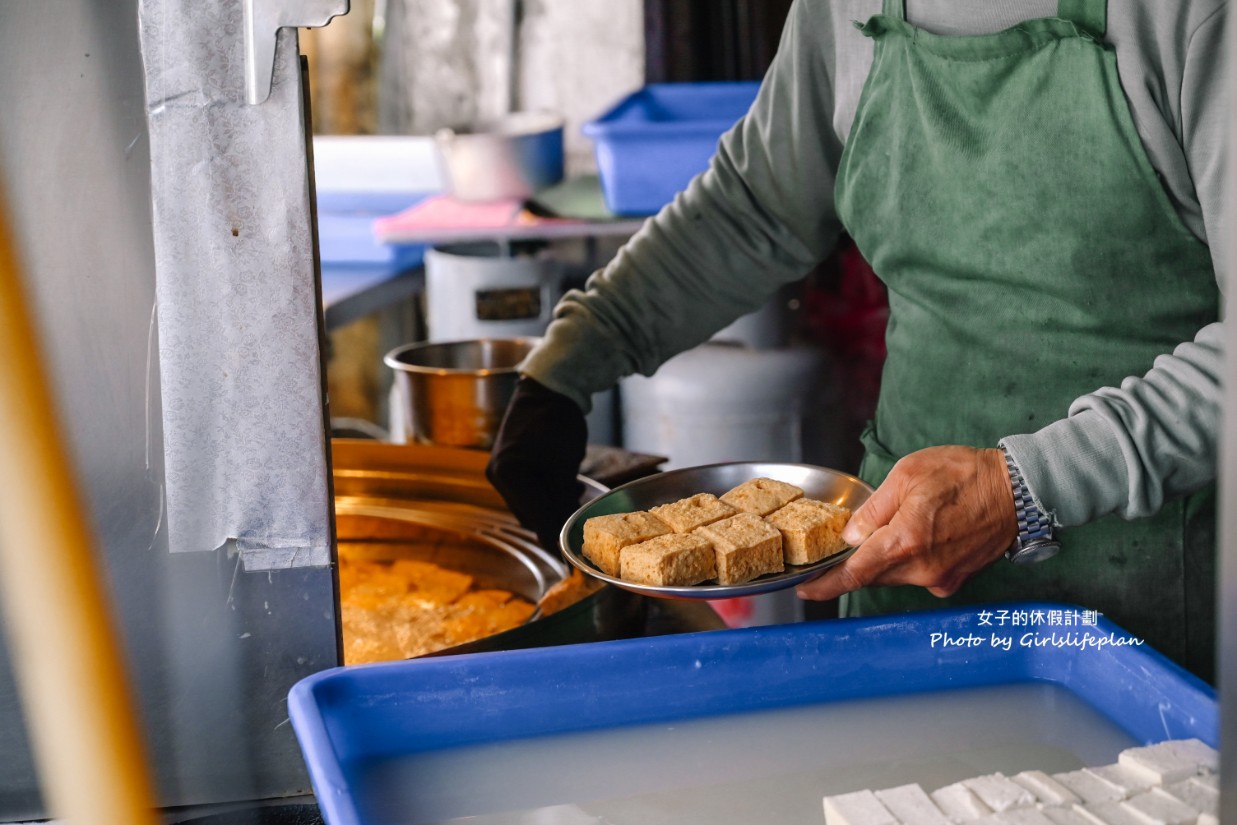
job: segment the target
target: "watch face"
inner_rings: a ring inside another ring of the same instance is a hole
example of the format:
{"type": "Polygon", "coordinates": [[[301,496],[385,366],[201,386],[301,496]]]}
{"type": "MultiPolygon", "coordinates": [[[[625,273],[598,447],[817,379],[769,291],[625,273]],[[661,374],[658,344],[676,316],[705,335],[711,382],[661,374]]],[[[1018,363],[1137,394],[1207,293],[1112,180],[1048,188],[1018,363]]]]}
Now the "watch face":
{"type": "Polygon", "coordinates": [[[1009,560],[1015,564],[1024,565],[1037,563],[1045,560],[1057,554],[1061,547],[1059,542],[1053,541],[1041,541],[1012,550],[1008,555],[1009,560]]]}

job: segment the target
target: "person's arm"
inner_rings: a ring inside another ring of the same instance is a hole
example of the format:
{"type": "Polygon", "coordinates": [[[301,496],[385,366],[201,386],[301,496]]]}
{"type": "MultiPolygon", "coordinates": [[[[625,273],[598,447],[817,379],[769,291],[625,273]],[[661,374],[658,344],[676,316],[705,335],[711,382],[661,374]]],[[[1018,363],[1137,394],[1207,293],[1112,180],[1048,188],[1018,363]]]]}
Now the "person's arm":
{"type": "Polygon", "coordinates": [[[823,4],[797,0],[791,11],[776,58],[748,115],[723,137],[710,167],[628,243],[608,267],[591,277],[584,291],[572,291],[561,301],[543,341],[520,366],[520,386],[506,412],[487,466],[487,476],[525,527],[535,531],[546,548],[555,546],[561,525],[580,503],[576,475],[587,439],[583,415],[593,395],[635,371],[650,374],[673,355],[701,343],[732,320],[759,307],[782,284],[800,278],[831,249],[841,228],[833,209],[834,179],[842,147],[832,128],[832,27],[823,4]]]}
{"type": "MultiPolygon", "coordinates": [[[[1057,526],[1077,526],[1114,512],[1129,520],[1155,514],[1167,498],[1196,490],[1215,478],[1217,442],[1221,424],[1223,326],[1219,322],[1203,328],[1192,341],[1159,358],[1147,375],[1125,379],[1119,388],[1103,388],[1075,400],[1066,418],[1032,434],[1007,437],[1004,441],[1042,510],[1054,516],[1057,526]]],[[[1190,35],[1181,92],[1181,138],[1201,208],[1218,280],[1222,286],[1227,264],[1223,240],[1230,215],[1223,198],[1227,108],[1223,94],[1225,14],[1216,12],[1190,35]]]]}
{"type": "Polygon", "coordinates": [[[1005,437],[1002,442],[1017,463],[1037,504],[1059,527],[1079,526],[1114,512],[1129,520],[1155,514],[1167,498],[1195,491],[1215,479],[1217,447],[1221,417],[1221,386],[1224,330],[1219,322],[1205,327],[1192,342],[1179,346],[1172,355],[1162,356],[1145,376],[1127,378],[1119,388],[1103,388],[1074,401],[1067,417],[1032,434],[1005,437]]]}
{"type": "Polygon", "coordinates": [[[841,229],[833,207],[835,172],[843,147],[832,126],[832,26],[823,4],[798,1],[790,12],[779,50],[751,111],[722,139],[711,166],[625,246],[611,264],[590,278],[586,290],[569,292],[560,303],[542,344],[522,363],[521,371],[587,409],[590,396],[634,372],[650,374],[665,360],[702,342],[737,317],[758,308],[780,285],[800,278],[831,250],[841,229]]]}

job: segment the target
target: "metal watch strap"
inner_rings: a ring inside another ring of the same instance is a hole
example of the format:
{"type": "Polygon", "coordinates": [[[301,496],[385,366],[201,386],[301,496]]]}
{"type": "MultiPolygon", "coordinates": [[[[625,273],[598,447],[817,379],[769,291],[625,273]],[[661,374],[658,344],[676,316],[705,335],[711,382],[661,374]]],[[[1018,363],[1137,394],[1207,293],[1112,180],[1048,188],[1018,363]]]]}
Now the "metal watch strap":
{"type": "Polygon", "coordinates": [[[1005,554],[1007,559],[1017,564],[1023,564],[1041,561],[1055,554],[1060,548],[1059,542],[1055,540],[1050,518],[1039,509],[1029,491],[1018,467],[1007,449],[1002,445],[1001,449],[1004,455],[1010,479],[1018,528],[1017,537],[1005,554]]]}

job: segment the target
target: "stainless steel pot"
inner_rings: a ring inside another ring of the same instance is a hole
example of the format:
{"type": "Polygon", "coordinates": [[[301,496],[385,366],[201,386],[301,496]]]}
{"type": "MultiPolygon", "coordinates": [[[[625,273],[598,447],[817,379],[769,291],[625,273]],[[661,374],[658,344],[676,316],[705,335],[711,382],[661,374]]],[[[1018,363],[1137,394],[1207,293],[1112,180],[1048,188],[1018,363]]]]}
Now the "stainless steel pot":
{"type": "Polygon", "coordinates": [[[469,201],[488,201],[512,198],[528,199],[537,191],[560,181],[564,176],[563,119],[555,114],[539,112],[517,112],[492,122],[480,124],[470,129],[442,129],[436,135],[440,164],[450,192],[457,199],[469,201]]]}
{"type": "Polygon", "coordinates": [[[397,398],[392,414],[401,416],[402,430],[411,442],[438,446],[487,449],[492,446],[504,412],[518,381],[517,366],[538,342],[536,338],[482,339],[451,342],[410,344],[393,350],[385,356],[384,362],[395,371],[397,398]]]}

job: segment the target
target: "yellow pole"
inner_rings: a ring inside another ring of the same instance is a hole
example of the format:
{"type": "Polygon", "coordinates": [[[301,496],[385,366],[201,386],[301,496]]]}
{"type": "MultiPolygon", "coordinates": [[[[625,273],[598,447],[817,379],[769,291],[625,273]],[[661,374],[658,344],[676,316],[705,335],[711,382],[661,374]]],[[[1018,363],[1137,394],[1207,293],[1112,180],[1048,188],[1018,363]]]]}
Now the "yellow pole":
{"type": "Polygon", "coordinates": [[[156,825],[157,820],[139,725],[129,698],[121,650],[115,637],[99,570],[95,567],[91,537],[66,451],[61,446],[56,416],[31,317],[24,302],[16,248],[0,198],[0,467],[5,481],[0,482],[0,599],[18,684],[46,803],[52,815],[74,825],[156,825]]]}

